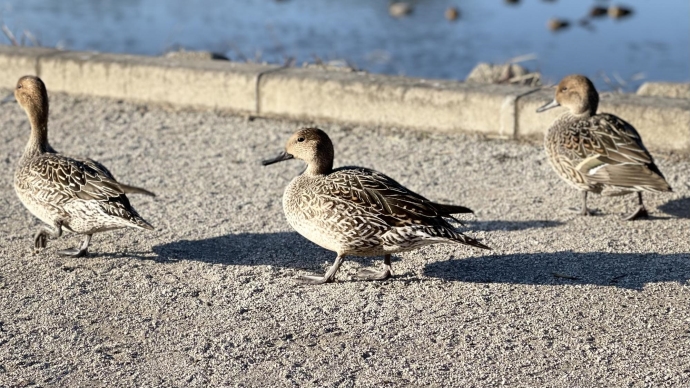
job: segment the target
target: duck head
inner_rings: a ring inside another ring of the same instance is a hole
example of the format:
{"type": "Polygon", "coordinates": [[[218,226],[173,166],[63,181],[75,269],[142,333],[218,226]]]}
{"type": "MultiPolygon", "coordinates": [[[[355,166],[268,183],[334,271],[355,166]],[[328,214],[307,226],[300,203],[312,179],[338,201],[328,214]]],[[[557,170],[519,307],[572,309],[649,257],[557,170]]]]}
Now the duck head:
{"type": "Polygon", "coordinates": [[[316,128],[302,128],[293,134],[286,143],[285,151],[276,157],[262,162],[263,165],[268,165],[295,158],[302,160],[307,163],[307,169],[304,174],[316,175],[327,174],[332,170],[334,151],[332,142],[326,133],[320,129],[316,128]]]}
{"type": "Polygon", "coordinates": [[[32,126],[47,125],[48,113],[48,97],[46,88],[43,82],[40,78],[33,76],[22,76],[17,83],[14,92],[14,97],[18,103],[25,111],[29,117],[32,126]]]}
{"type": "Polygon", "coordinates": [[[562,79],[556,88],[555,99],[551,102],[537,109],[537,112],[542,112],[555,107],[562,106],[568,108],[571,114],[579,116],[590,116],[595,114],[598,106],[599,96],[593,84],[587,77],[580,75],[569,75],[562,79]]]}

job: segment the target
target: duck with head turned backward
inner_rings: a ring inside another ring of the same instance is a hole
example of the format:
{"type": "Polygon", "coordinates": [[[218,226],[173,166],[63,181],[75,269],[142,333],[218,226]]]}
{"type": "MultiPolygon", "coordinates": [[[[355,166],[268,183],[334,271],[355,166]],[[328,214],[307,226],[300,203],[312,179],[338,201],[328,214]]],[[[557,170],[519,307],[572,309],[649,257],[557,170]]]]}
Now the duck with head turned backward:
{"type": "Polygon", "coordinates": [[[669,192],[671,188],[643,143],[639,134],[633,126],[615,115],[606,113],[596,113],[599,101],[599,96],[592,82],[586,77],[579,75],[570,75],[561,80],[556,89],[554,100],[538,109],[537,112],[561,106],[568,109],[550,127],[545,136],[545,148],[550,163],[559,177],[582,192],[582,206],[578,212],[582,215],[591,215],[586,204],[588,192],[611,196],[637,193],[638,203],[636,210],[623,218],[627,220],[632,220],[649,215],[642,201],[642,192],[669,192]]]}
{"type": "Polygon", "coordinates": [[[127,193],[137,193],[153,196],[154,194],[144,189],[119,183],[107,168],[100,163],[90,159],[66,156],[57,152],[48,142],[48,116],[49,108],[47,90],[41,79],[33,76],[25,76],[19,79],[14,92],[15,99],[25,111],[30,121],[31,129],[29,140],[19,161],[14,178],[14,188],[22,204],[34,215],[48,225],[40,228],[34,239],[34,248],[46,248],[48,236],[55,238],[60,237],[64,229],[84,235],[84,239],[80,247],[58,251],[59,255],[79,257],[87,254],[91,238],[94,233],[126,227],[141,229],[153,229],[153,226],[143,219],[130,204],[127,193]]]}

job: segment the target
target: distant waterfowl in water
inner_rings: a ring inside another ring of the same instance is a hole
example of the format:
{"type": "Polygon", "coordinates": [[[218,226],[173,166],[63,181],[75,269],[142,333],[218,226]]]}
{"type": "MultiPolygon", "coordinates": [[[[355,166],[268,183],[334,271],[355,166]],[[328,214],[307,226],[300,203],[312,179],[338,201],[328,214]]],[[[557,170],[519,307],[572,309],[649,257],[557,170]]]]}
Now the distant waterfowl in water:
{"type": "Polygon", "coordinates": [[[565,20],[553,18],[548,21],[547,26],[551,31],[558,31],[566,28],[569,27],[570,23],[566,20],[565,20]]]}
{"type": "Polygon", "coordinates": [[[614,19],[618,19],[626,17],[631,15],[633,11],[629,8],[622,6],[610,6],[608,9],[608,14],[610,18],[614,19]]]}
{"type": "Polygon", "coordinates": [[[450,21],[455,21],[459,18],[460,14],[460,10],[456,7],[454,7],[450,6],[452,7],[447,8],[445,12],[445,18],[450,21]]]}

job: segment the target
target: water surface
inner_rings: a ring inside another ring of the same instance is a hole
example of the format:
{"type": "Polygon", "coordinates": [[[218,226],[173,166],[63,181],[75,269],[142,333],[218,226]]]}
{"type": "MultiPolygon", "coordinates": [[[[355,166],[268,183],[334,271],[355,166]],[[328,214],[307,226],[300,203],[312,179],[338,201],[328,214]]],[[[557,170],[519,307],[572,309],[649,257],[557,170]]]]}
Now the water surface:
{"type": "MultiPolygon", "coordinates": [[[[235,0],[231,1],[187,0],[0,0],[0,15],[4,23],[19,37],[25,29],[36,36],[42,45],[63,47],[68,49],[155,55],[179,47],[195,50],[210,50],[223,53],[233,60],[253,60],[280,63],[293,57],[298,64],[306,61],[342,59],[370,72],[407,75],[417,77],[463,79],[478,62],[505,62],[517,56],[533,53],[537,59],[523,63],[531,69],[541,71],[547,80],[557,80],[568,73],[581,73],[592,77],[600,87],[606,87],[603,75],[628,82],[641,72],[647,80],[690,81],[690,2],[686,0],[628,0],[625,4],[634,10],[633,15],[620,21],[604,17],[592,20],[588,29],[576,24],[594,4],[609,5],[609,1],[565,0],[555,1],[525,0],[514,6],[498,0],[475,1],[423,0],[414,2],[414,12],[406,18],[396,19],[388,14],[388,2],[384,0],[235,0]],[[552,17],[567,19],[572,23],[570,27],[555,33],[548,30],[545,23],[552,17]],[[461,16],[457,23],[444,20],[444,11],[451,5],[460,8],[461,16]]],[[[628,87],[635,87],[641,81],[633,81],[628,87]]],[[[3,35],[0,42],[10,43],[3,35]]]]}

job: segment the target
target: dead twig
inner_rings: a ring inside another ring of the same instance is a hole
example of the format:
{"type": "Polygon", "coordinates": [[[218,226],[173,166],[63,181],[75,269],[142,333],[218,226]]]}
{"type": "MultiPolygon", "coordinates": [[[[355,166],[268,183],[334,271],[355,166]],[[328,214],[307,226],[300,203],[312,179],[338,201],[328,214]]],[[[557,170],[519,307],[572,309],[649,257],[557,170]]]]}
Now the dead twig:
{"type": "Polygon", "coordinates": [[[7,26],[7,25],[3,23],[1,27],[2,31],[14,46],[20,46],[20,45],[15,36],[12,32],[7,26]]]}

